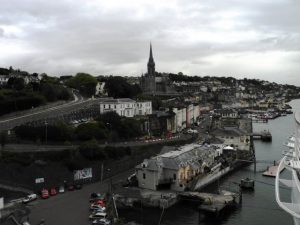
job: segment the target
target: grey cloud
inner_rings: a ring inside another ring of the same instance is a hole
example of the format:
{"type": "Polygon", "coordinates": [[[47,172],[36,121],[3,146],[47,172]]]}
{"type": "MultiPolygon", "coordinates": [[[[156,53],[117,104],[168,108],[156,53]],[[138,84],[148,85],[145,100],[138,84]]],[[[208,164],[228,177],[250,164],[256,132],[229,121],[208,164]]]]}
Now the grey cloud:
{"type": "MultiPolygon", "coordinates": [[[[22,35],[11,37],[10,42],[15,39],[31,50],[25,54],[17,54],[3,59],[0,66],[16,65],[30,71],[45,72],[55,75],[75,73],[79,71],[84,71],[96,74],[129,74],[139,76],[146,68],[146,63],[148,55],[149,42],[153,41],[154,55],[158,70],[168,72],[189,71],[194,74],[208,73],[212,74],[238,74],[235,76],[258,72],[253,70],[254,65],[249,62],[249,67],[239,68],[231,65],[227,66],[210,62],[207,58],[218,54],[277,51],[293,55],[284,59],[284,64],[288,58],[293,66],[291,74],[299,73],[299,67],[292,63],[296,56],[292,52],[300,52],[299,5],[298,1],[286,0],[279,0],[275,2],[270,0],[258,1],[231,0],[219,1],[180,0],[176,1],[177,7],[169,6],[155,7],[155,3],[141,9],[145,12],[140,12],[133,6],[124,8],[116,6],[113,10],[92,7],[86,4],[86,1],[76,1],[66,0],[58,1],[16,0],[4,0],[0,9],[0,38],[5,33],[1,26],[16,26],[22,30],[22,35]],[[224,40],[230,32],[244,33],[252,31],[256,34],[252,39],[246,38],[235,41],[221,43],[213,41],[214,36],[224,35],[224,40]],[[213,37],[205,39],[188,41],[185,34],[186,30],[191,30],[201,36],[202,32],[209,32],[213,37]],[[224,14],[228,13],[234,23],[232,30],[214,26],[215,24],[224,22],[224,14]]],[[[273,71],[268,68],[269,73],[279,78],[278,71],[273,71]]],[[[266,78],[273,78],[273,77],[266,74],[266,78]]]]}

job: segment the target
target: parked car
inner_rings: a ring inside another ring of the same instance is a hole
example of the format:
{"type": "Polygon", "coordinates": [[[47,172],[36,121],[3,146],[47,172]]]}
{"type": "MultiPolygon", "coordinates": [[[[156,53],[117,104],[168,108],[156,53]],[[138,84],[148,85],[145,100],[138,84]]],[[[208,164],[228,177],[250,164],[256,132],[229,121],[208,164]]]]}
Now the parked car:
{"type": "Polygon", "coordinates": [[[111,224],[110,220],[103,218],[101,219],[97,219],[93,220],[91,224],[94,225],[110,225],[111,224]]]}
{"type": "Polygon", "coordinates": [[[74,191],[75,189],[74,185],[69,185],[68,188],[69,191],[74,191]]]}
{"type": "Polygon", "coordinates": [[[55,187],[52,187],[50,190],[50,195],[53,196],[57,195],[57,192],[55,187]]]}
{"type": "Polygon", "coordinates": [[[105,201],[105,197],[107,197],[103,194],[97,193],[91,193],[90,198],[90,202],[94,202],[100,200],[101,200],[105,201]]]}
{"type": "Polygon", "coordinates": [[[189,129],[186,131],[186,133],[191,134],[197,134],[199,132],[197,130],[189,129]]]}
{"type": "Polygon", "coordinates": [[[31,224],[27,221],[25,221],[21,224],[24,225],[29,225],[31,224]]]}
{"type": "Polygon", "coordinates": [[[93,204],[97,205],[101,205],[99,206],[103,207],[105,206],[105,201],[103,200],[96,200],[96,202],[95,200],[93,204]]]}
{"type": "Polygon", "coordinates": [[[106,219],[107,215],[105,212],[98,212],[90,214],[89,219],[106,219]]]}
{"type": "Polygon", "coordinates": [[[97,204],[92,204],[90,207],[91,210],[96,211],[100,211],[105,212],[106,208],[97,204]]]}
{"type": "Polygon", "coordinates": [[[103,208],[99,207],[101,208],[91,210],[91,213],[106,213],[106,211],[105,207],[103,208]]]}
{"type": "Polygon", "coordinates": [[[75,189],[77,189],[77,190],[82,188],[82,185],[80,184],[75,184],[75,189]]]}
{"type": "Polygon", "coordinates": [[[37,199],[37,195],[35,194],[31,194],[29,195],[28,195],[24,198],[22,202],[24,203],[28,203],[37,199]]]}
{"type": "Polygon", "coordinates": [[[60,193],[64,193],[65,191],[65,190],[64,186],[60,186],[58,192],[60,193]]]}
{"type": "Polygon", "coordinates": [[[46,189],[42,189],[41,192],[41,196],[44,200],[45,199],[49,198],[49,191],[46,189]]]}

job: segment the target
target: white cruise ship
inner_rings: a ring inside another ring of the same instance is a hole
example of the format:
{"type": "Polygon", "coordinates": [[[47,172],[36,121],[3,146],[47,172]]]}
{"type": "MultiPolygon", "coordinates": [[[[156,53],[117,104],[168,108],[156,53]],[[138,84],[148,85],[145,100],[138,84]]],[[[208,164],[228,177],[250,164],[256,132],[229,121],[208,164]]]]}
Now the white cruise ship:
{"type": "Polygon", "coordinates": [[[284,156],[281,160],[277,172],[275,184],[275,190],[276,200],[279,206],[288,213],[294,218],[294,222],[296,225],[300,225],[300,113],[295,114],[296,126],[296,132],[293,138],[290,139],[287,147],[289,147],[288,151],[284,151],[284,156]],[[280,186],[284,185],[291,189],[291,201],[285,201],[285,199],[281,198],[280,191],[280,186]],[[290,179],[286,179],[282,178],[280,173],[285,167],[291,174],[290,179]]]}

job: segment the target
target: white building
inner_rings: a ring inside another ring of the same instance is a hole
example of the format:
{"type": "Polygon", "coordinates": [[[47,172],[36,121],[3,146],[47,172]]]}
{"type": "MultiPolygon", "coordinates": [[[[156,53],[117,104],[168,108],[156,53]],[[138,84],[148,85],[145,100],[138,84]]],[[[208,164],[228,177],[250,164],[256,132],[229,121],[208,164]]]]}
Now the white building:
{"type": "Polygon", "coordinates": [[[176,131],[180,131],[188,127],[189,127],[195,123],[196,123],[200,116],[200,106],[198,105],[191,104],[187,106],[182,108],[173,108],[173,112],[176,114],[175,117],[176,122],[175,120],[176,131]]]}
{"type": "Polygon", "coordinates": [[[140,101],[136,102],[135,116],[136,115],[148,115],[152,114],[152,102],[150,101],[140,101]]]}
{"type": "Polygon", "coordinates": [[[112,111],[116,112],[119,116],[132,117],[136,116],[137,115],[147,115],[152,114],[152,103],[151,101],[137,102],[134,100],[127,98],[124,98],[120,99],[107,99],[100,103],[100,112],[101,114],[112,111]]]}
{"type": "Polygon", "coordinates": [[[238,118],[238,114],[237,111],[231,108],[225,108],[227,109],[223,109],[215,110],[215,114],[219,115],[223,118],[238,118]]]}
{"type": "Polygon", "coordinates": [[[167,187],[172,190],[178,191],[182,191],[192,187],[193,183],[197,176],[201,174],[204,175],[209,170],[215,166],[216,149],[208,146],[203,146],[195,144],[191,144],[180,147],[167,147],[169,151],[163,154],[145,160],[140,165],[136,166],[136,174],[138,182],[138,186],[141,188],[156,190],[167,187]]]}
{"type": "Polygon", "coordinates": [[[9,79],[9,76],[7,75],[0,75],[0,86],[5,86],[7,83],[9,79]]]}
{"type": "Polygon", "coordinates": [[[103,95],[107,95],[107,94],[104,88],[105,86],[105,82],[98,82],[95,89],[97,90],[95,90],[95,94],[96,96],[103,95]]]}
{"type": "Polygon", "coordinates": [[[173,108],[173,112],[175,113],[175,121],[176,119],[175,123],[176,131],[181,131],[186,128],[186,108],[184,107],[182,108],[173,108]]]}

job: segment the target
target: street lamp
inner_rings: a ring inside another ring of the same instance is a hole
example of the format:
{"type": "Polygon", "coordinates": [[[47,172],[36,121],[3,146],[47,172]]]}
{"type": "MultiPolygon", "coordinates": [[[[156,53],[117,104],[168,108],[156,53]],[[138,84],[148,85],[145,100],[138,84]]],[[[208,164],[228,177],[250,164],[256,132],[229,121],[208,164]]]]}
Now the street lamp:
{"type": "Polygon", "coordinates": [[[47,146],[47,126],[48,124],[46,120],[45,121],[45,142],[47,146]]]}
{"type": "Polygon", "coordinates": [[[109,141],[112,142],[112,127],[110,123],[106,123],[107,127],[109,126],[109,141]]]}
{"type": "Polygon", "coordinates": [[[109,177],[108,191],[111,195],[112,191],[112,184],[111,169],[109,168],[107,168],[107,173],[109,177]]]}

